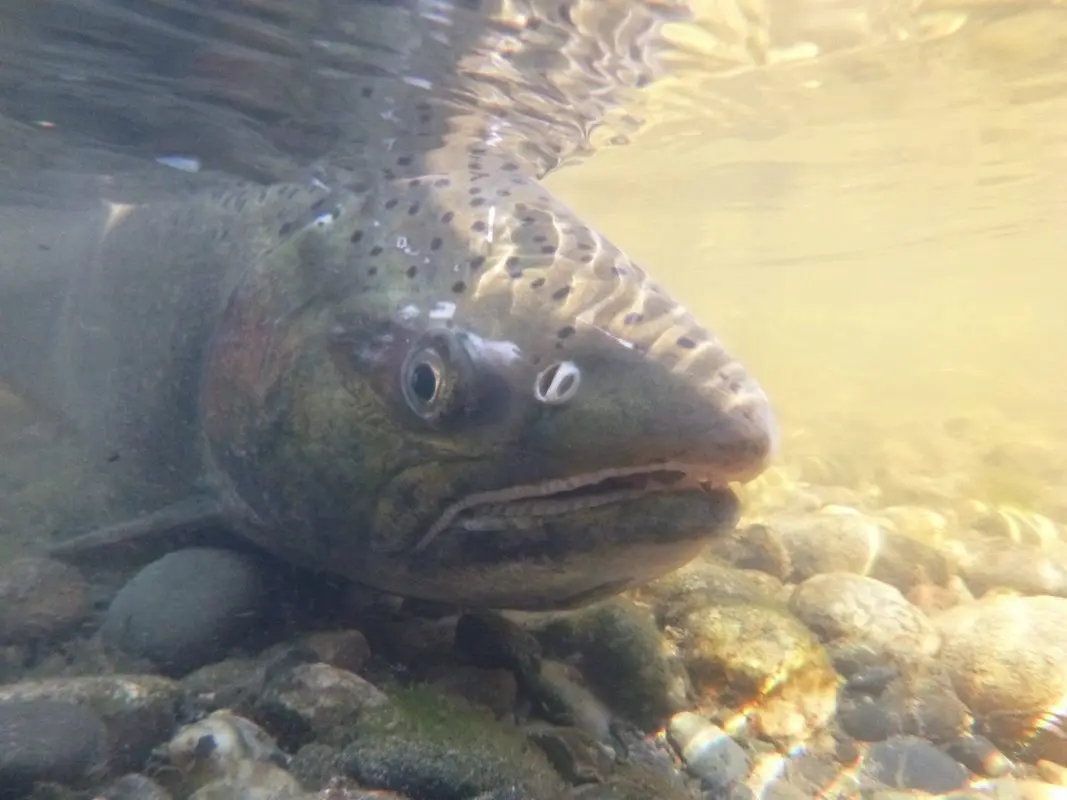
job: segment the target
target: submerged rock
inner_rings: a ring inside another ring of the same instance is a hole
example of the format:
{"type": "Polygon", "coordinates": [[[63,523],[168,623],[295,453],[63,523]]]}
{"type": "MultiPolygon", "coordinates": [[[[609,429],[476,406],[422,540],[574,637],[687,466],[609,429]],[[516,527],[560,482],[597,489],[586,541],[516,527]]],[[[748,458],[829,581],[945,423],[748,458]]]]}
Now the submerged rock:
{"type": "Polygon", "coordinates": [[[84,620],[91,610],[92,604],[88,585],[77,570],[72,567],[50,559],[31,557],[14,560],[0,566],[0,644],[31,642],[51,639],[68,632],[84,620]]]}
{"type": "Polygon", "coordinates": [[[681,664],[672,656],[651,612],[624,598],[617,598],[580,611],[555,617],[538,632],[545,650],[560,656],[579,655],[583,674],[599,696],[615,713],[648,731],[660,729],[673,714],[687,707],[687,679],[681,664]]]}
{"type": "Polygon", "coordinates": [[[27,795],[37,781],[78,786],[103,776],[107,768],[109,757],[108,731],[103,721],[91,710],[73,703],[46,699],[31,700],[11,700],[0,702],[0,798],[16,798],[27,795]]]}
{"type": "Polygon", "coordinates": [[[204,785],[188,796],[188,800],[308,800],[298,781],[285,770],[271,763],[254,761],[242,761],[224,775],[204,785]]]}
{"type": "Polygon", "coordinates": [[[894,531],[878,520],[855,511],[776,515],[763,523],[750,525],[714,542],[711,551],[736,567],[762,570],[784,581],[800,582],[819,574],[834,572],[850,572],[875,578],[905,591],[918,584],[944,585],[951,573],[945,557],[934,548],[894,531]]]}
{"type": "Polygon", "coordinates": [[[134,659],[145,659],[170,676],[181,675],[222,658],[247,635],[260,628],[267,596],[263,567],[257,559],[237,552],[208,548],[190,548],[171,553],[145,567],[120,590],[109,607],[101,632],[104,642],[134,659]]]}
{"type": "Polygon", "coordinates": [[[1011,589],[1025,594],[1067,597],[1067,546],[1060,542],[1051,543],[1049,547],[1021,544],[999,537],[972,533],[945,543],[942,550],[957,566],[971,591],[977,595],[998,589],[1011,589]]]}
{"type": "Polygon", "coordinates": [[[572,727],[537,725],[527,729],[527,735],[542,751],[561,776],[571,784],[581,784],[603,782],[609,778],[615,766],[614,752],[580,729],[572,727]]]}
{"type": "Polygon", "coordinates": [[[906,599],[896,588],[875,579],[849,573],[825,573],[808,579],[795,588],[788,607],[827,644],[859,644],[879,652],[911,658],[935,655],[940,646],[940,636],[923,613],[906,599]]]}
{"type": "Polygon", "coordinates": [[[812,632],[791,614],[773,606],[735,604],[707,608],[689,613],[681,622],[678,646],[697,689],[720,697],[723,702],[735,708],[748,707],[759,732],[782,743],[803,740],[826,726],[835,714],[838,679],[825,649],[812,632]]]}
{"type": "Polygon", "coordinates": [[[386,695],[369,682],[357,675],[322,663],[296,664],[290,669],[281,669],[270,677],[254,704],[258,718],[263,720],[285,746],[293,750],[313,740],[328,744],[343,744],[351,738],[351,727],[365,711],[387,704],[386,695]]]}
{"type": "Polygon", "coordinates": [[[899,736],[872,745],[864,756],[860,770],[864,779],[874,781],[883,786],[900,789],[915,789],[931,792],[945,792],[962,787],[968,778],[967,771],[952,758],[924,740],[915,737],[899,736]]]}
{"type": "Polygon", "coordinates": [[[494,720],[491,716],[423,685],[390,691],[390,702],[363,712],[351,728],[355,739],[344,749],[341,758],[346,773],[365,787],[391,790],[417,797],[431,797],[437,800],[469,800],[484,793],[508,789],[529,800],[558,800],[565,786],[538,747],[531,743],[519,729],[494,720]]]}
{"type": "Polygon", "coordinates": [[[171,800],[170,794],[154,780],[140,773],[130,773],[117,779],[100,792],[98,796],[104,800],[171,800]]]}
{"type": "Polygon", "coordinates": [[[96,713],[106,725],[111,749],[111,765],[114,770],[139,769],[155,747],[169,736],[174,726],[181,698],[180,686],[169,679],[147,675],[101,675],[36,681],[27,681],[0,687],[0,704],[19,701],[30,702],[49,700],[81,706],[96,713]]]}
{"type": "Polygon", "coordinates": [[[738,569],[706,559],[699,559],[664,577],[641,588],[637,594],[651,604],[661,624],[673,624],[687,613],[713,603],[732,602],[769,603],[782,596],[783,584],[771,575],[755,570],[738,569]]]}
{"type": "Polygon", "coordinates": [[[749,758],[743,749],[720,728],[697,714],[683,711],[672,718],[667,729],[667,736],[689,771],[698,777],[711,791],[722,792],[746,776],[749,769],[749,758]]]}
{"type": "Polygon", "coordinates": [[[971,605],[955,607],[934,619],[943,637],[941,659],[961,700],[971,709],[985,733],[1000,747],[1031,760],[1043,758],[1067,765],[1067,736],[1062,716],[1063,697],[1067,694],[1067,642],[1064,637],[1064,626],[1067,619],[1067,599],[1047,596],[1032,597],[995,597],[971,605]]]}

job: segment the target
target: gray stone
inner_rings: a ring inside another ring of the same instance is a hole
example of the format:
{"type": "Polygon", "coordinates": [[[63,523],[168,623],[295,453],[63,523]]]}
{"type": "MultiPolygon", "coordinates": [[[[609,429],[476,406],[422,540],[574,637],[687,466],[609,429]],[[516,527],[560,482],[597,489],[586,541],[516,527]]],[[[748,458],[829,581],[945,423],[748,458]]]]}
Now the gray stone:
{"type": "Polygon", "coordinates": [[[690,772],[698,777],[710,790],[723,791],[746,776],[750,766],[748,756],[740,746],[720,728],[693,712],[681,712],[672,718],[667,729],[668,737],[690,772]]]}
{"type": "Polygon", "coordinates": [[[871,745],[864,757],[861,769],[864,780],[872,780],[885,787],[900,789],[915,789],[933,793],[946,792],[962,787],[968,779],[968,772],[951,757],[924,740],[909,736],[896,736],[871,745]]]}
{"type": "Polygon", "coordinates": [[[365,787],[391,790],[415,797],[431,797],[435,800],[468,800],[484,793],[506,791],[523,800],[560,800],[565,785],[540,751],[521,731],[461,702],[425,686],[392,690],[389,703],[369,710],[359,716],[352,729],[356,739],[342,751],[346,773],[365,787]]]}
{"type": "Polygon", "coordinates": [[[180,675],[222,658],[246,636],[260,626],[266,601],[266,589],[262,567],[256,559],[241,553],[209,548],[191,548],[171,553],[145,567],[124,586],[112,601],[101,630],[105,643],[135,659],[146,659],[167,675],[180,675]]]}
{"type": "Polygon", "coordinates": [[[108,760],[108,731],[100,717],[90,709],[68,702],[40,699],[27,701],[10,700],[0,703],[0,796],[17,796],[30,790],[36,781],[51,782],[76,786],[102,776],[106,769],[108,760]]]}
{"type": "Polygon", "coordinates": [[[300,664],[271,676],[255,704],[256,716],[275,733],[283,747],[294,750],[313,740],[326,744],[344,744],[351,736],[350,729],[364,711],[387,703],[386,695],[370,683],[357,675],[322,663],[300,664]]]}
{"type": "Polygon", "coordinates": [[[111,764],[114,769],[138,769],[156,746],[167,738],[173,729],[181,694],[178,684],[166,678],[147,675],[104,675],[21,682],[0,687],[0,703],[50,700],[87,707],[97,714],[107,727],[111,750],[111,764]]]}
{"type": "Polygon", "coordinates": [[[88,586],[77,570],[70,566],[48,559],[32,557],[13,560],[0,566],[0,644],[29,642],[52,639],[71,630],[87,616],[91,609],[91,599],[88,586]]]}

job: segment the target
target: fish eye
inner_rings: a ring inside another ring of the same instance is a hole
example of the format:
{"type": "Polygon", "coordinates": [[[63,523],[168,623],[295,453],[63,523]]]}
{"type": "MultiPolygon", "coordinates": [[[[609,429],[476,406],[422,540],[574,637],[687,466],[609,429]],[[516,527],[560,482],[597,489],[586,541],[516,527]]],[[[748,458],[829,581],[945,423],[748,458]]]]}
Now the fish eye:
{"type": "Polygon", "coordinates": [[[406,403],[413,412],[424,419],[431,420],[439,416],[447,402],[449,369],[447,349],[427,345],[412,352],[406,360],[402,368],[401,385],[406,403]]]}
{"type": "Polygon", "coordinates": [[[539,402],[549,405],[562,405],[570,401],[577,393],[581,378],[581,372],[578,366],[572,361],[564,361],[554,363],[540,372],[535,379],[534,388],[534,395],[539,402]]]}

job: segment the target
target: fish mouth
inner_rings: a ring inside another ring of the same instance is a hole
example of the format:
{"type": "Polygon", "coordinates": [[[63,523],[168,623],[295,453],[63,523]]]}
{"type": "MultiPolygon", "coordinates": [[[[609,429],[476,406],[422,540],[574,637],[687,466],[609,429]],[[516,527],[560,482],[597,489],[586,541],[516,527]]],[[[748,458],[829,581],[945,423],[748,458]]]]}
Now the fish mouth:
{"type": "Polygon", "coordinates": [[[445,528],[456,527],[473,531],[499,528],[502,522],[514,527],[533,525],[546,518],[625,501],[656,493],[689,491],[722,492],[733,478],[724,477],[721,470],[706,466],[670,462],[639,467],[611,468],[471,495],[449,505],[415,546],[415,552],[423,551],[445,528]]]}

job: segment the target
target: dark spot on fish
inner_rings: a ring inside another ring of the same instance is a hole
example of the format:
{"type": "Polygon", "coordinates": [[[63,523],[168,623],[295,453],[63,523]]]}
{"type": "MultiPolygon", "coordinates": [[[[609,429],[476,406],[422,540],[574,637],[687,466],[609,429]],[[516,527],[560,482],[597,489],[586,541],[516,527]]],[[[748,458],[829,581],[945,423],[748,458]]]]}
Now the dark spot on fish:
{"type": "Polygon", "coordinates": [[[449,223],[453,220],[455,215],[453,211],[449,211],[442,214],[441,221],[444,223],[449,223]]]}
{"type": "Polygon", "coordinates": [[[357,243],[361,241],[364,236],[364,232],[361,230],[355,230],[350,237],[350,241],[353,243],[357,243]]]}
{"type": "Polygon", "coordinates": [[[411,156],[405,155],[397,158],[396,163],[399,166],[408,166],[412,163],[413,159],[411,156]]]}
{"type": "Polygon", "coordinates": [[[545,284],[545,279],[542,277],[538,277],[531,282],[530,286],[535,289],[540,288],[545,284]]]}
{"type": "Polygon", "coordinates": [[[496,192],[497,195],[501,197],[506,197],[511,195],[510,191],[506,189],[498,189],[496,192]]]}
{"type": "Polygon", "coordinates": [[[480,220],[473,223],[470,227],[473,232],[485,232],[487,229],[486,223],[480,220]]]}
{"type": "Polygon", "coordinates": [[[461,281],[457,281],[451,287],[453,292],[458,294],[462,293],[466,290],[466,286],[465,282],[461,281]]]}
{"type": "Polygon", "coordinates": [[[378,271],[378,269],[376,266],[372,266],[368,268],[367,273],[369,276],[373,276],[377,275],[378,271]]]}
{"type": "Polygon", "coordinates": [[[514,162],[506,162],[502,167],[503,170],[508,171],[515,171],[519,169],[519,165],[514,162]]]}
{"type": "Polygon", "coordinates": [[[434,237],[430,243],[430,249],[433,251],[439,250],[443,243],[441,237],[434,237]]]}
{"type": "Polygon", "coordinates": [[[416,202],[410,206],[408,210],[408,214],[413,216],[418,214],[421,208],[420,203],[416,202]]]}
{"type": "Polygon", "coordinates": [[[572,326],[568,325],[560,328],[557,332],[557,337],[561,339],[566,339],[573,335],[577,330],[572,326]]]}
{"type": "Polygon", "coordinates": [[[415,178],[410,180],[408,184],[409,188],[416,188],[421,186],[421,179],[415,178]]]}
{"type": "Polygon", "coordinates": [[[586,242],[579,242],[576,247],[581,250],[593,250],[594,246],[590,243],[586,242]]]}
{"type": "Polygon", "coordinates": [[[483,190],[479,187],[471,187],[468,192],[471,195],[477,195],[481,193],[482,191],[483,190]]]}
{"type": "Polygon", "coordinates": [[[542,243],[547,241],[547,237],[543,234],[537,234],[532,237],[534,242],[538,243],[542,243]]]}
{"type": "Polygon", "coordinates": [[[617,266],[613,266],[612,269],[613,273],[618,276],[622,276],[626,274],[626,270],[617,266]]]}
{"type": "Polygon", "coordinates": [[[432,115],[429,113],[424,113],[420,115],[419,120],[421,124],[425,124],[429,123],[432,119],[432,115]]]}
{"type": "Polygon", "coordinates": [[[396,175],[395,171],[390,168],[385,168],[381,170],[381,174],[385,177],[390,180],[395,179],[396,175]]]}
{"type": "Polygon", "coordinates": [[[476,270],[481,268],[484,264],[486,260],[485,256],[480,255],[474,257],[470,259],[469,264],[470,268],[476,270]]]}
{"type": "Polygon", "coordinates": [[[507,268],[511,268],[519,266],[521,260],[519,256],[514,256],[514,255],[507,258],[505,265],[507,268]]]}
{"type": "Polygon", "coordinates": [[[590,254],[583,254],[579,259],[581,263],[585,263],[587,264],[593,262],[593,256],[590,254]]]}
{"type": "Polygon", "coordinates": [[[473,160],[468,163],[468,169],[477,174],[482,168],[481,162],[473,160]]]}
{"type": "Polygon", "coordinates": [[[418,274],[418,270],[417,266],[413,265],[406,270],[406,274],[408,278],[414,278],[418,274]]]}
{"type": "Polygon", "coordinates": [[[449,178],[445,177],[434,180],[434,186],[440,188],[449,187],[451,182],[449,178]]]}
{"type": "Polygon", "coordinates": [[[398,204],[398,200],[395,198],[391,198],[384,203],[384,208],[390,209],[395,208],[398,204]]]}
{"type": "Polygon", "coordinates": [[[330,198],[324,197],[318,200],[311,206],[311,210],[316,212],[320,211],[324,208],[330,198]]]}
{"type": "Polygon", "coordinates": [[[373,89],[370,87],[363,87],[360,92],[362,97],[367,98],[371,97],[373,93],[373,89]]]}
{"type": "Polygon", "coordinates": [[[295,227],[294,223],[290,221],[285,223],[280,226],[279,231],[279,236],[284,237],[288,236],[293,231],[295,227]]]}
{"type": "Polygon", "coordinates": [[[536,222],[536,218],[530,216],[526,216],[521,219],[522,225],[527,227],[532,225],[536,222]]]}
{"type": "Polygon", "coordinates": [[[473,155],[481,156],[486,154],[487,150],[483,147],[473,147],[468,151],[473,155]]]}
{"type": "Polygon", "coordinates": [[[552,293],[551,295],[553,299],[562,301],[570,294],[571,290],[571,286],[564,286],[552,293]]]}
{"type": "Polygon", "coordinates": [[[470,201],[470,207],[478,207],[483,206],[486,202],[484,198],[477,197],[470,201]]]}
{"type": "Polygon", "coordinates": [[[544,245],[541,249],[541,253],[546,254],[553,254],[557,251],[557,247],[554,245],[544,245]]]}
{"type": "Polygon", "coordinates": [[[628,325],[632,325],[640,323],[643,319],[643,315],[639,313],[634,312],[630,312],[625,316],[623,320],[623,324],[628,325]]]}
{"type": "Polygon", "coordinates": [[[696,347],[697,343],[692,339],[688,337],[682,336],[677,339],[676,342],[677,345],[685,349],[692,349],[696,347]]]}
{"type": "Polygon", "coordinates": [[[380,255],[383,251],[383,247],[375,245],[377,246],[372,247],[368,254],[373,257],[380,255]]]}

